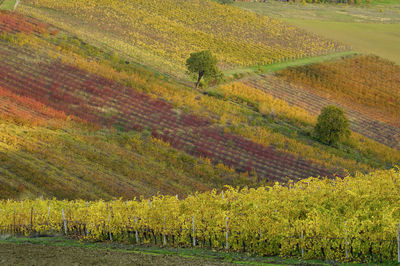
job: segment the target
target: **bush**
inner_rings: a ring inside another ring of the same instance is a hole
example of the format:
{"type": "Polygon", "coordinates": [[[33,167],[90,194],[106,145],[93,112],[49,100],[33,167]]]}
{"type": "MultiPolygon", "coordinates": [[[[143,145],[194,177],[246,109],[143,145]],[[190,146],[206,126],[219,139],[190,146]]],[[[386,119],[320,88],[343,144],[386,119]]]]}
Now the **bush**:
{"type": "Polygon", "coordinates": [[[344,110],[335,106],[331,105],[323,108],[320,115],[319,115],[317,123],[314,129],[315,134],[318,140],[326,144],[331,145],[336,143],[343,139],[348,137],[350,134],[349,126],[349,122],[347,118],[344,110]]]}
{"type": "Polygon", "coordinates": [[[215,0],[219,3],[224,4],[231,4],[235,1],[233,0],[215,0]]]}

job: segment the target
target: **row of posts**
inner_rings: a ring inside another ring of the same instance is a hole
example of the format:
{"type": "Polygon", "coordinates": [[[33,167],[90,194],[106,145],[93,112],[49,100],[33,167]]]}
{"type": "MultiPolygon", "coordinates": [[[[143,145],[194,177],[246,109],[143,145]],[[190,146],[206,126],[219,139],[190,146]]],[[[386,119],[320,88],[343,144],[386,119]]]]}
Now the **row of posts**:
{"type": "MultiPolygon", "coordinates": [[[[228,222],[228,218],[226,215],[225,220],[225,249],[229,249],[229,239],[228,222]]],[[[399,264],[400,262],[400,223],[397,223],[397,253],[398,257],[397,260],[399,264]]],[[[192,243],[193,247],[196,247],[195,220],[194,216],[192,216],[192,235],[193,233],[192,243]]],[[[66,235],[68,234],[68,230],[66,221],[64,213],[64,211],[62,208],[62,214],[64,229],[66,235]]],[[[348,245],[348,240],[346,236],[346,242],[345,246],[346,246],[345,250],[346,258],[347,260],[349,258],[348,245]]],[[[135,237],[136,243],[139,243],[139,238],[137,229],[135,229],[135,237]]],[[[166,245],[166,236],[164,231],[163,236],[163,244],[166,245]]],[[[304,257],[304,247],[302,244],[301,251],[301,256],[304,257]]],[[[31,228],[32,226],[32,222],[33,208],[32,206],[31,215],[31,228]]],[[[304,240],[304,235],[302,230],[301,235],[301,239],[304,240]]],[[[14,209],[14,227],[15,225],[15,207],[14,209]]],[[[347,236],[347,225],[345,222],[345,226],[346,234],[347,236]]],[[[109,234],[111,242],[112,240],[112,236],[110,232],[109,234]]],[[[137,224],[137,217],[135,217],[135,224],[137,224]]],[[[164,225],[166,221],[166,218],[164,215],[164,225]]],[[[47,215],[50,215],[50,206],[49,209],[49,214],[47,215]]],[[[110,215],[108,218],[110,223],[110,215]]]]}
{"type": "MultiPolygon", "coordinates": [[[[400,263],[400,224],[397,222],[397,256],[398,254],[397,262],[400,263]]],[[[225,249],[229,249],[229,239],[228,222],[228,218],[226,215],[225,220],[225,249]]],[[[195,217],[192,215],[192,231],[193,235],[192,242],[193,247],[196,247],[195,221],[195,217]]],[[[64,231],[65,235],[68,235],[68,230],[67,221],[65,217],[64,209],[62,209],[62,215],[64,231]]],[[[31,230],[33,229],[34,209],[32,205],[31,210],[31,218],[30,224],[31,230]]],[[[14,232],[16,228],[16,208],[14,207],[13,223],[14,227],[14,232]]],[[[345,248],[346,259],[350,258],[349,257],[348,246],[348,240],[346,237],[346,250],[345,248]]],[[[139,234],[136,228],[135,233],[135,237],[136,243],[139,243],[139,234]]],[[[48,225],[49,223],[50,214],[51,210],[51,206],[49,205],[47,221],[48,225]]],[[[163,244],[166,245],[166,236],[164,231],[163,236],[163,244]]],[[[302,244],[301,251],[301,256],[304,257],[304,247],[302,244]]],[[[301,235],[301,239],[304,240],[304,235],[302,230],[301,235]]],[[[109,237],[112,242],[112,235],[109,231],[109,237]]],[[[136,225],[138,221],[136,217],[134,217],[135,223],[136,225]]],[[[346,236],[347,234],[347,224],[345,223],[346,236]]],[[[108,218],[109,224],[111,218],[109,214],[108,218]]],[[[164,215],[164,225],[166,221],[166,217],[164,215]]],[[[87,228],[86,233],[88,234],[87,228]]],[[[150,206],[150,200],[149,203],[150,206]]]]}

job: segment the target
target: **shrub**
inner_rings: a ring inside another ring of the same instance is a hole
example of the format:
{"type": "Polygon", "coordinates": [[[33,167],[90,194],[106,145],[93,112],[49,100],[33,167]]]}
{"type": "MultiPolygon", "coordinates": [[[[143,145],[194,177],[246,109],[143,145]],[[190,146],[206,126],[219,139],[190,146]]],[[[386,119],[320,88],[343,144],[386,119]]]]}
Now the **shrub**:
{"type": "Polygon", "coordinates": [[[317,123],[314,129],[314,131],[318,140],[329,145],[334,144],[350,135],[349,125],[349,121],[347,118],[344,110],[338,107],[330,105],[323,108],[318,118],[317,123]]]}

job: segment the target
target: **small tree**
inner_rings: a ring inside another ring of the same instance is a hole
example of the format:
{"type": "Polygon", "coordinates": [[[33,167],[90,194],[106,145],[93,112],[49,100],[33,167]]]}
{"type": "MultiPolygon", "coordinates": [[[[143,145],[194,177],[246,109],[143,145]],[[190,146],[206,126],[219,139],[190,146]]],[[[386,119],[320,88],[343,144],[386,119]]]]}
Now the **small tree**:
{"type": "Polygon", "coordinates": [[[316,136],[320,141],[329,145],[334,144],[346,137],[350,135],[349,125],[349,121],[347,118],[344,110],[338,107],[330,105],[323,108],[318,118],[317,124],[314,129],[316,136]]]}
{"type": "Polygon", "coordinates": [[[207,50],[195,53],[191,53],[189,58],[187,59],[186,63],[189,73],[198,75],[197,80],[195,87],[197,89],[199,85],[201,80],[203,77],[207,79],[215,77],[217,77],[219,73],[217,66],[217,61],[216,57],[212,55],[210,51],[207,50]]]}

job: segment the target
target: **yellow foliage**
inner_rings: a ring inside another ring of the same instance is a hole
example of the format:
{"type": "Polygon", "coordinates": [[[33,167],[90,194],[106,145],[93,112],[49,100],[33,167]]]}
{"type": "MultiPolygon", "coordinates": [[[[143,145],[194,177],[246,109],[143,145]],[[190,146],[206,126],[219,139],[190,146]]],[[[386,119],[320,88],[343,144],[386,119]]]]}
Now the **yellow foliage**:
{"type": "Polygon", "coordinates": [[[235,189],[228,186],[222,194],[215,191],[197,193],[184,199],[173,196],[158,195],[148,199],[125,201],[120,199],[107,202],[103,201],[86,202],[82,200],[64,201],[42,199],[18,201],[0,201],[0,227],[13,229],[15,220],[16,229],[28,235],[31,231],[42,232],[49,230],[64,232],[62,212],[69,233],[78,234],[87,239],[98,240],[112,239],[118,241],[127,239],[127,229],[131,232],[131,241],[136,241],[136,236],[141,243],[152,244],[155,235],[160,243],[165,235],[167,245],[182,246],[186,247],[192,244],[191,239],[195,236],[197,245],[202,246],[204,241],[216,248],[226,247],[226,229],[228,233],[228,248],[235,251],[245,250],[259,255],[301,256],[302,248],[306,259],[316,258],[339,261],[374,261],[378,260],[391,261],[397,258],[395,249],[396,225],[400,219],[400,169],[394,169],[334,179],[321,179],[311,178],[283,186],[278,183],[271,187],[261,187],[254,189],[235,189]],[[79,226],[87,230],[78,231],[79,226]],[[349,255],[346,259],[346,249],[349,255]],[[153,232],[152,237],[147,233],[153,232]]]}
{"type": "Polygon", "coordinates": [[[103,0],[81,0],[63,1],[41,0],[31,0],[23,2],[28,4],[21,7],[22,11],[83,37],[94,40],[134,57],[138,62],[143,60],[157,69],[167,69],[171,71],[180,72],[184,71],[184,62],[192,52],[209,49],[216,55],[222,68],[229,68],[233,66],[267,64],[287,59],[324,54],[340,49],[345,49],[342,45],[305,32],[281,21],[262,16],[230,6],[216,4],[212,1],[194,0],[175,0],[153,1],[133,0],[125,1],[103,0]],[[75,23],[80,23],[78,28],[75,23]]]}

